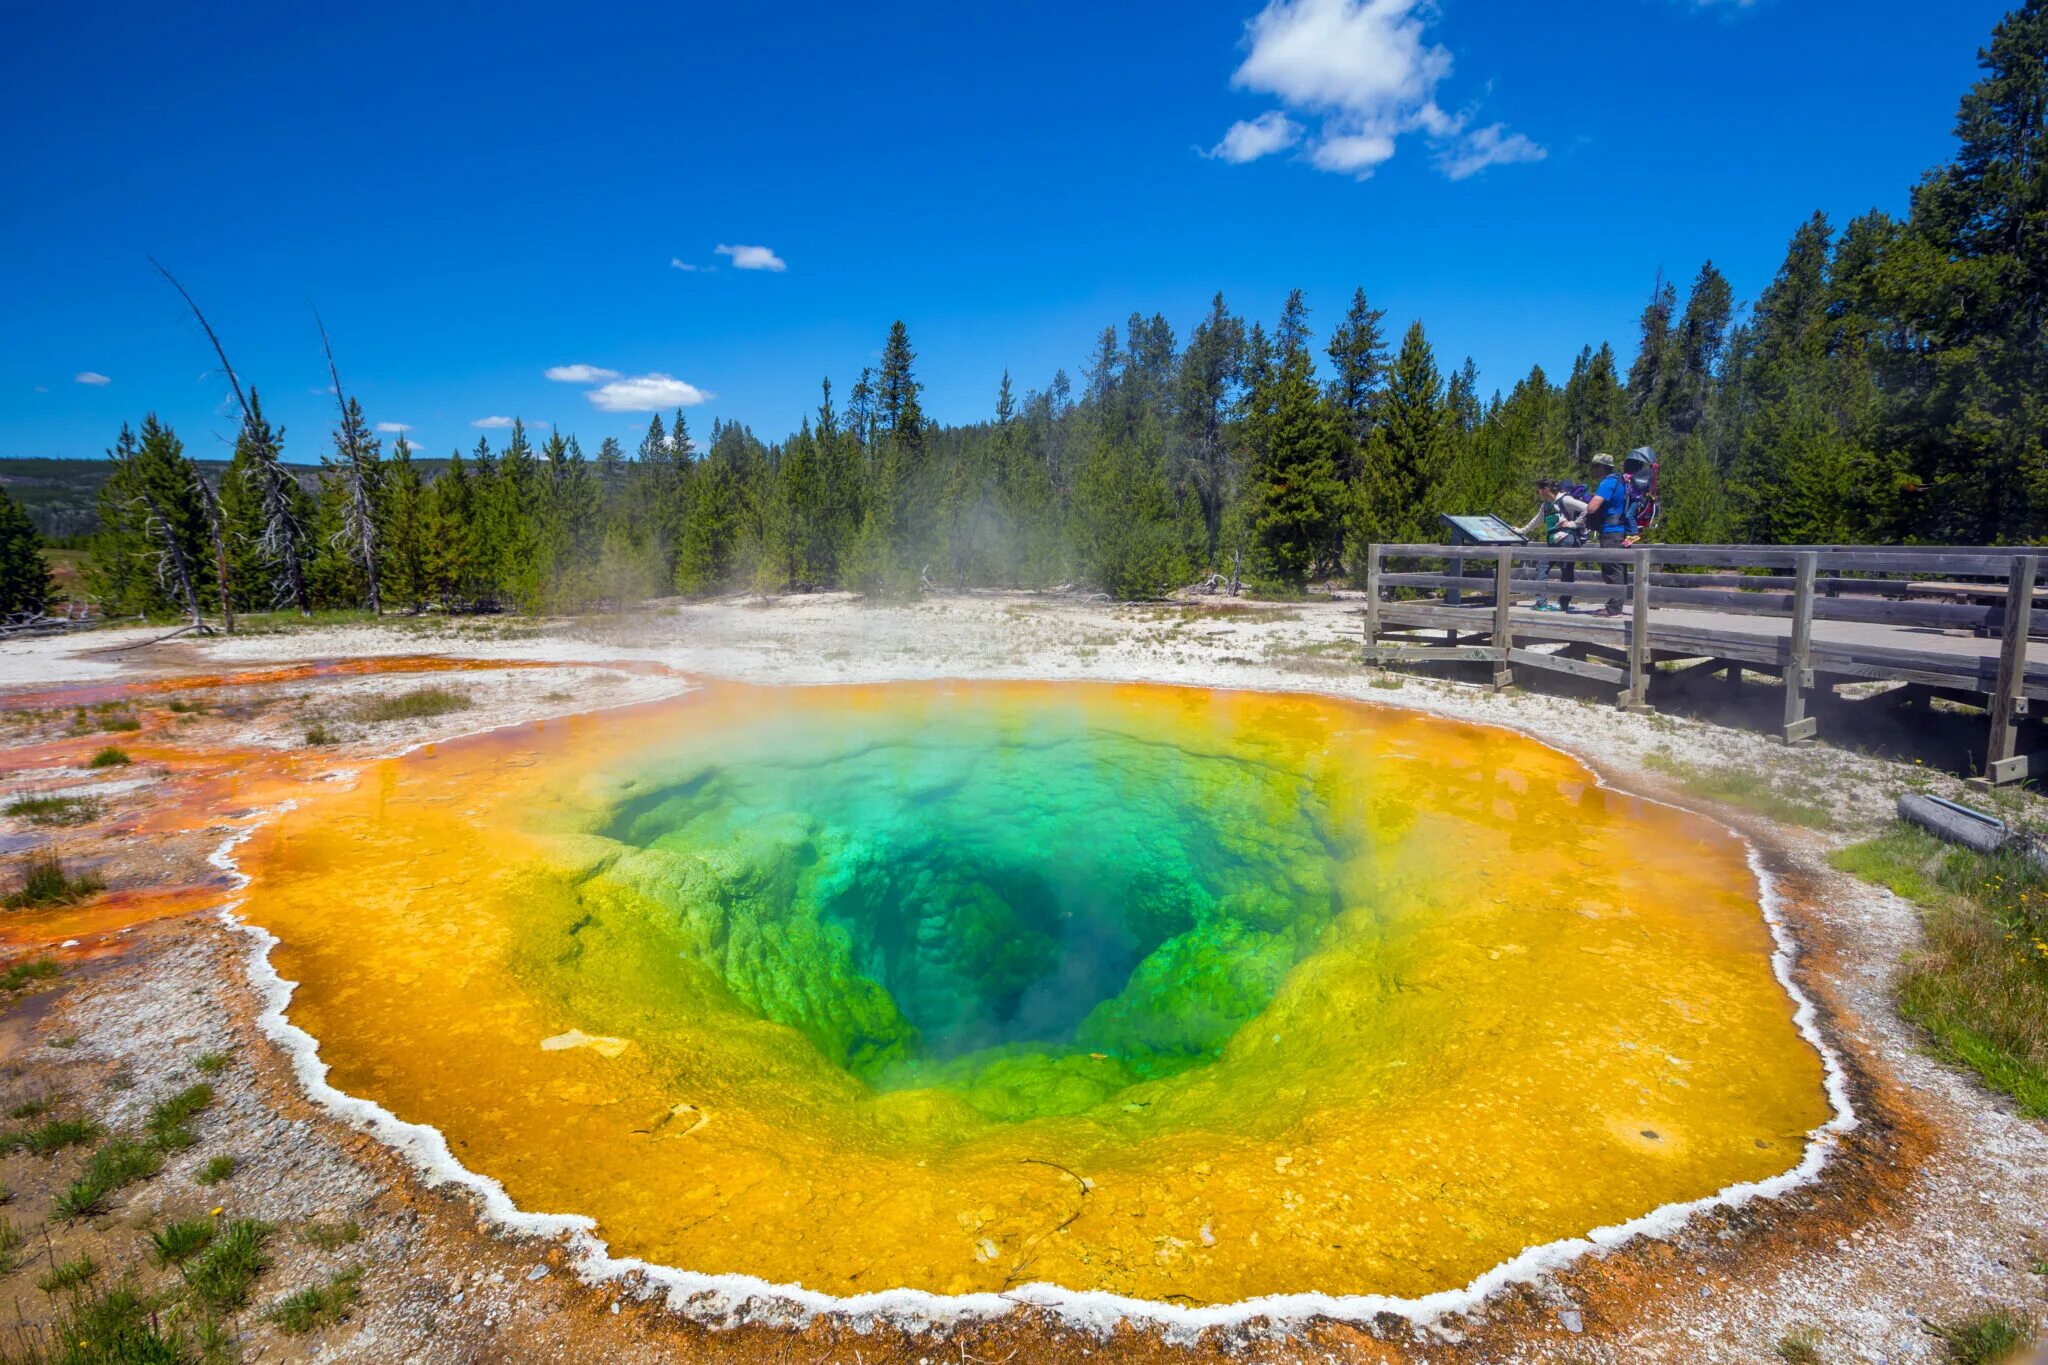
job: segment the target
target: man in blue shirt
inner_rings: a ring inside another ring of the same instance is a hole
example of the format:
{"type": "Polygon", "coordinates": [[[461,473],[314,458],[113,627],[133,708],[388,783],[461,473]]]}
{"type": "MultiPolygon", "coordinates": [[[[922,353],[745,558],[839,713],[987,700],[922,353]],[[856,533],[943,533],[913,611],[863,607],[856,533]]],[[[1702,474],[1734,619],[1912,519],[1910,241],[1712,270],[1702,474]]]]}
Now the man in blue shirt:
{"type": "MultiPolygon", "coordinates": [[[[1587,504],[1585,524],[1597,530],[1599,548],[1618,549],[1634,546],[1637,534],[1623,476],[1617,473],[1613,456],[1599,452],[1591,458],[1598,482],[1587,504]]],[[[1625,588],[1629,582],[1625,564],[1604,562],[1599,565],[1603,581],[1614,586],[1625,588]]],[[[1601,614],[1617,617],[1623,612],[1619,596],[1605,603],[1601,614]]]]}

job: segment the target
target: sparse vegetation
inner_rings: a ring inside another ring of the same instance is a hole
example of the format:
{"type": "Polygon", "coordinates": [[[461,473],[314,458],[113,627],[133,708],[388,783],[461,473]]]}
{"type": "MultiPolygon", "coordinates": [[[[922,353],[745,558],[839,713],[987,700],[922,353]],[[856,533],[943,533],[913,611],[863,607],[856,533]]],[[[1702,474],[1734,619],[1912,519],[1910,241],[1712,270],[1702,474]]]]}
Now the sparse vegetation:
{"type": "Polygon", "coordinates": [[[206,1075],[217,1075],[226,1070],[232,1059],[232,1054],[226,1051],[212,1050],[200,1055],[194,1062],[195,1069],[206,1075]]]}
{"type": "Polygon", "coordinates": [[[37,1281],[38,1286],[44,1293],[54,1294],[75,1290],[90,1282],[98,1273],[99,1267],[90,1256],[82,1256],[57,1264],[37,1281]]]}
{"type": "Polygon", "coordinates": [[[40,1117],[49,1112],[55,1107],[56,1101],[52,1096],[45,1095],[35,1097],[17,1104],[9,1110],[8,1117],[17,1120],[26,1120],[40,1117]]]}
{"type": "Polygon", "coordinates": [[[1997,1365],[2010,1359],[2034,1340],[2034,1324],[2023,1314],[2003,1308],[1995,1308],[1970,1315],[1953,1323],[1938,1325],[1930,1329],[1943,1344],[1945,1360],[1951,1365],[1997,1365]]]}
{"type": "Polygon", "coordinates": [[[197,1182],[204,1186],[213,1186],[231,1177],[237,1168],[237,1161],[233,1156],[223,1154],[211,1158],[203,1164],[194,1177],[197,1182]]]}
{"type": "Polygon", "coordinates": [[[97,1139],[101,1131],[98,1125],[89,1119],[80,1117],[50,1119],[34,1127],[13,1131],[0,1136],[0,1152],[25,1151],[38,1156],[49,1156],[72,1146],[84,1145],[97,1139]]]}
{"type": "Polygon", "coordinates": [[[17,889],[5,898],[4,905],[10,909],[39,908],[76,903],[104,889],[104,881],[92,873],[71,874],[55,853],[44,852],[32,856],[25,866],[17,889]]]}
{"type": "Polygon", "coordinates": [[[206,1248],[214,1237],[216,1226],[211,1218],[195,1218],[172,1222],[151,1236],[151,1258],[161,1267],[180,1265],[206,1248]]]}
{"type": "Polygon", "coordinates": [[[1709,767],[1690,763],[1660,752],[1646,756],[1644,766],[1673,778],[1688,792],[1708,800],[1753,811],[1780,823],[1815,829],[1832,828],[1833,818],[1818,793],[1809,788],[1795,786],[1766,772],[1741,767],[1709,767]]]}
{"type": "Polygon", "coordinates": [[[187,1088],[153,1106],[145,1125],[151,1141],[161,1150],[179,1150],[190,1147],[196,1140],[189,1127],[190,1120],[211,1104],[213,1097],[212,1085],[202,1082],[187,1088]]]}
{"type": "Polygon", "coordinates": [[[139,719],[131,714],[114,712],[101,707],[89,712],[83,709],[75,711],[71,728],[74,734],[86,734],[100,732],[112,732],[127,733],[139,731],[141,727],[139,719]]]}
{"type": "Polygon", "coordinates": [[[475,704],[466,693],[441,685],[431,685],[391,695],[366,699],[356,704],[350,712],[351,719],[365,723],[428,719],[469,709],[475,704]]]}
{"type": "Polygon", "coordinates": [[[341,741],[341,736],[323,723],[315,723],[305,730],[305,742],[308,746],[321,747],[337,744],[341,741]]]}
{"type": "MultiPolygon", "coordinates": [[[[53,978],[61,974],[62,967],[51,959],[34,959],[26,961],[17,961],[0,970],[0,992],[11,992],[22,988],[37,981],[53,978]]],[[[18,1113],[15,1117],[29,1117],[18,1113]]]]}
{"type": "Polygon", "coordinates": [[[130,765],[133,759],[126,752],[116,746],[108,746],[100,749],[92,755],[85,766],[92,769],[104,769],[130,765]]]}
{"type": "Polygon", "coordinates": [[[360,1226],[355,1219],[351,1218],[338,1223],[311,1223],[302,1228],[298,1235],[301,1241],[322,1251],[332,1251],[342,1246],[355,1243],[361,1236],[360,1226]]]}
{"type": "Polygon", "coordinates": [[[58,1196],[55,1207],[58,1216],[67,1219],[81,1218],[103,1211],[109,1197],[120,1189],[155,1174],[162,1166],[164,1158],[161,1150],[153,1144],[118,1136],[108,1141],[96,1151],[79,1177],[58,1196]]]}
{"type": "Polygon", "coordinates": [[[218,1230],[205,1252],[186,1264],[185,1279],[188,1290],[196,1301],[216,1313],[232,1312],[244,1305],[255,1281],[271,1263],[265,1247],[275,1228],[259,1220],[234,1220],[218,1230]]]}
{"type": "Polygon", "coordinates": [[[1991,1087],[2014,1097],[2029,1117],[2048,1117],[2048,879],[2020,857],[1987,858],[1900,823],[1877,838],[1837,851],[1831,860],[1838,868],[1883,886],[1922,907],[1925,946],[1910,960],[1900,986],[1901,1012],[1928,1031],[1943,1056],[1976,1072],[1991,1087]]]}
{"type": "Polygon", "coordinates": [[[324,1285],[310,1286],[287,1296],[272,1307],[265,1315],[287,1335],[298,1335],[343,1321],[351,1307],[360,1300],[359,1282],[363,1273],[362,1267],[357,1266],[332,1274],[324,1285]]]}
{"type": "Polygon", "coordinates": [[[1822,1334],[1818,1328],[1806,1326],[1789,1331],[1780,1338],[1775,1347],[1775,1353],[1779,1359],[1793,1365],[1821,1365],[1825,1358],[1822,1353],[1822,1334]]]}
{"type": "Polygon", "coordinates": [[[7,1274],[19,1268],[22,1262],[22,1251],[26,1244],[27,1234],[8,1219],[0,1219],[0,1274],[7,1274]]]}
{"type": "Polygon", "coordinates": [[[98,819],[104,810],[104,803],[97,798],[81,796],[33,796],[15,799],[5,807],[5,814],[39,826],[75,826],[98,819]]]}

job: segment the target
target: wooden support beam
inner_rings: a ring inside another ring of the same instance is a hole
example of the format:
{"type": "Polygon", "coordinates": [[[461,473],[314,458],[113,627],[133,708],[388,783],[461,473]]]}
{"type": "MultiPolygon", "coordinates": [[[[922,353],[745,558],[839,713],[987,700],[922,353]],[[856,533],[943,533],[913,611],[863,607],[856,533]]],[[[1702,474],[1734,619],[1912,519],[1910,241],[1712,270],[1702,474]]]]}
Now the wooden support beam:
{"type": "Polygon", "coordinates": [[[1619,686],[1627,682],[1627,675],[1619,668],[1569,657],[1561,652],[1549,653],[1512,648],[1509,655],[1510,663],[1560,672],[1619,686]]]}
{"type": "Polygon", "coordinates": [[[1512,599],[1510,593],[1510,582],[1513,566],[1513,553],[1511,547],[1501,547],[1497,552],[1494,579],[1495,598],[1493,632],[1493,644],[1499,652],[1493,683],[1494,690],[1499,693],[1513,684],[1513,675],[1510,663],[1512,648],[1512,599]]]}
{"type": "Polygon", "coordinates": [[[1624,709],[1637,713],[1648,712],[1649,667],[1651,656],[1651,554],[1646,548],[1635,551],[1632,583],[1632,619],[1629,624],[1627,657],[1628,681],[1619,701],[1624,709]]]}
{"type": "Polygon", "coordinates": [[[1985,775],[1987,782],[1997,784],[2024,779],[2029,763],[2018,755],[2018,721],[2026,714],[2028,702],[2022,690],[2038,560],[2030,554],[2012,558],[2002,628],[1997,682],[1991,705],[1991,728],[1985,775]]]}
{"type": "Polygon", "coordinates": [[[1813,738],[1817,728],[1817,721],[1805,713],[1804,692],[1814,681],[1811,665],[1811,647],[1815,581],[1818,557],[1815,551],[1801,551],[1795,557],[1792,625],[1785,666],[1783,724],[1778,738],[1787,745],[1813,738]]]}
{"type": "Polygon", "coordinates": [[[1368,653],[1375,647],[1380,630],[1381,604],[1381,579],[1383,556],[1383,546],[1373,543],[1368,552],[1366,593],[1367,599],[1364,630],[1365,634],[1364,644],[1368,653]]]}

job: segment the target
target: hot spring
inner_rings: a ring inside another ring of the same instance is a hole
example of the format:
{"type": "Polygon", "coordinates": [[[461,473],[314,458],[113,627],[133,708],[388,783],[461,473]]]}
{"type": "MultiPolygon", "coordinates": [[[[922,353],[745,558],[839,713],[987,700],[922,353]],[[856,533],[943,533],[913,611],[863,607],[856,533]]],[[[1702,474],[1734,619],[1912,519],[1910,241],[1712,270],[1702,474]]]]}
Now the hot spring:
{"type": "Polygon", "coordinates": [[[1710,821],[1600,788],[1576,761],[1518,736],[1328,699],[1141,686],[944,684],[789,690],[712,684],[671,703],[493,734],[371,765],[354,787],[293,810],[244,849],[247,918],[280,936],[272,957],[338,1088],[443,1132],[455,1157],[533,1212],[589,1214],[615,1254],[844,1295],[901,1287],[956,1294],[1038,1283],[1195,1305],[1306,1291],[1412,1296],[1460,1286],[1523,1250],[1791,1170],[1828,1114],[1821,1059],[1795,1026],[1743,845],[1710,821]]]}

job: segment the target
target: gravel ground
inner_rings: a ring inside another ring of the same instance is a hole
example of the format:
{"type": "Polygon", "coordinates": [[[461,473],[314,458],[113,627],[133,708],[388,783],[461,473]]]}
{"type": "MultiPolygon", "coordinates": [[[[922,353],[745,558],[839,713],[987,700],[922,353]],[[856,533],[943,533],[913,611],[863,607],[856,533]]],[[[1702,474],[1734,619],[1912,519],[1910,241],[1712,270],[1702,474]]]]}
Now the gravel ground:
{"type": "MultiPolygon", "coordinates": [[[[58,1237],[100,1238],[119,1265],[117,1241],[138,1226],[204,1206],[189,1171],[223,1150],[243,1162],[217,1202],[287,1226],[355,1216],[362,1241],[327,1253],[283,1235],[258,1303],[354,1263],[367,1265],[362,1303],[346,1325],[291,1340],[245,1314],[251,1354],[266,1359],[660,1359],[923,1360],[1247,1358],[1267,1360],[1768,1361],[1785,1332],[1819,1328],[1827,1361],[1939,1361],[1930,1325],[1993,1304],[2044,1314],[2047,1279],[2030,1268],[2048,1255],[2048,1130],[1932,1058],[1891,1007],[1891,978],[1919,932],[1911,905],[1828,868],[1827,852],[1882,825],[1900,791],[1956,787],[1925,770],[1826,746],[1787,751],[1754,734],[1661,715],[1625,721],[1595,701],[1361,672],[1356,665],[1357,621],[1342,602],[1214,610],[973,597],[870,610],[837,598],[735,601],[666,609],[593,624],[407,622],[154,646],[110,657],[118,633],[0,645],[0,686],[13,690],[185,676],[255,674],[298,661],[442,655],[520,665],[464,674],[472,709],[430,721],[348,727],[328,763],[536,717],[669,695],[696,673],[778,684],[960,677],[1133,680],[1317,691],[1511,727],[1570,750],[1597,752],[1602,775],[1623,788],[1708,809],[1748,832],[1764,851],[1802,951],[1796,973],[1849,1066],[1859,1125],[1816,1184],[1777,1199],[1697,1217],[1669,1238],[1647,1239],[1500,1293],[1476,1312],[1418,1328],[1394,1319],[1265,1333],[1252,1325],[1179,1346],[1142,1333],[1090,1336],[1028,1311],[942,1335],[902,1336],[883,1325],[709,1330],[615,1286],[578,1286],[558,1247],[483,1233],[465,1196],[423,1188],[390,1151],[310,1104],[254,1023],[260,1004],[239,968],[249,943],[201,914],[166,920],[127,935],[114,923],[91,925],[110,954],[20,1001],[0,1024],[9,1096],[54,1087],[113,1128],[133,1124],[150,1102],[188,1082],[192,1056],[232,1048],[195,1146],[96,1227],[64,1227],[58,1237]],[[1827,831],[1788,828],[1687,795],[1688,773],[1753,774],[1833,816],[1827,831]]],[[[308,717],[443,678],[374,673],[235,682],[203,696],[267,699],[251,713],[201,716],[175,734],[197,757],[226,744],[296,762],[308,717]]],[[[138,845],[110,859],[111,885],[160,885],[234,824],[218,810],[181,833],[143,832],[136,811],[188,801],[201,780],[168,758],[159,777],[105,779],[114,842],[138,845]]],[[[68,791],[100,781],[63,765],[47,732],[9,737],[14,785],[68,791]]],[[[55,1185],[68,1164],[15,1154],[0,1169],[22,1209],[55,1185]]],[[[41,1297],[21,1272],[1,1282],[31,1318],[41,1297]]]]}

